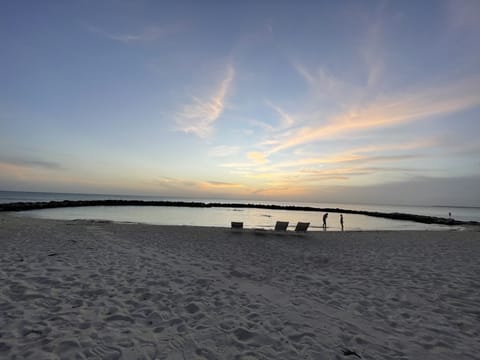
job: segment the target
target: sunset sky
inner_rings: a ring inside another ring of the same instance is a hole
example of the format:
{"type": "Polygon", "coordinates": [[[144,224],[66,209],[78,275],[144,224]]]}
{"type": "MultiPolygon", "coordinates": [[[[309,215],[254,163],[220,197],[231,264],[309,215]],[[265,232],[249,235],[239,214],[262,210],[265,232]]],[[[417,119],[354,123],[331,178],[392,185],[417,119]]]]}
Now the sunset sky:
{"type": "Polygon", "coordinates": [[[444,205],[480,205],[480,1],[170,1],[1,1],[0,7],[0,190],[42,191],[301,201],[444,205]]]}

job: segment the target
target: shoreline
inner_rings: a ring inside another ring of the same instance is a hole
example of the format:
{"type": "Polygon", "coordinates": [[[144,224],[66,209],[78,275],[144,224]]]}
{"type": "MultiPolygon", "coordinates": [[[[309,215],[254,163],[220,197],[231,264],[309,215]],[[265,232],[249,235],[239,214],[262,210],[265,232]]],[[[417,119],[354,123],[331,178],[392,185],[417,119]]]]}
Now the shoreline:
{"type": "MultiPolygon", "coordinates": [[[[62,223],[79,224],[110,224],[144,226],[153,226],[171,228],[197,228],[201,230],[218,229],[236,232],[240,234],[244,233],[262,236],[295,236],[300,237],[308,234],[345,233],[381,233],[410,232],[466,232],[473,231],[480,232],[480,226],[474,225],[464,225],[455,228],[451,227],[430,229],[367,229],[363,230],[358,228],[350,228],[343,230],[336,228],[324,230],[322,226],[309,226],[306,232],[295,232],[293,227],[284,231],[276,231],[272,228],[258,227],[244,227],[241,229],[233,229],[227,226],[199,225],[177,224],[160,224],[137,221],[126,221],[105,219],[87,218],[68,219],[50,218],[35,217],[29,216],[16,216],[16,212],[2,212],[4,216],[12,216],[25,219],[34,219],[44,221],[49,221],[62,223]]],[[[2,215],[0,211],[0,218],[2,215]]]]}
{"type": "Polygon", "coordinates": [[[120,359],[143,358],[168,359],[351,359],[424,359],[428,360],[473,359],[480,351],[479,337],[480,267],[480,231],[409,231],[313,232],[298,236],[292,233],[267,236],[250,232],[235,233],[228,228],[126,224],[110,222],[54,220],[16,217],[3,212],[0,220],[0,358],[46,359],[101,358],[120,359]]]}
{"type": "Polygon", "coordinates": [[[73,207],[102,206],[147,206],[170,207],[212,208],[264,209],[273,210],[304,211],[338,213],[361,215],[387,219],[411,221],[426,224],[433,224],[451,226],[461,225],[476,226],[480,226],[480,222],[474,221],[462,221],[451,218],[446,218],[422,215],[401,213],[396,212],[391,213],[335,208],[323,208],[300,206],[287,206],[275,205],[253,204],[231,203],[215,203],[195,202],[173,201],[154,201],[132,200],[80,200],[76,201],[68,200],[62,201],[36,202],[21,202],[0,204],[0,212],[8,212],[34,210],[73,207]]]}
{"type": "Polygon", "coordinates": [[[204,229],[216,228],[237,231],[246,233],[269,234],[279,235],[292,234],[300,235],[308,233],[345,232],[403,232],[430,231],[434,232],[441,231],[480,231],[480,226],[476,225],[462,225],[452,226],[434,225],[433,227],[417,228],[376,228],[372,227],[363,229],[360,227],[348,227],[343,230],[339,227],[332,226],[325,229],[320,225],[311,224],[305,233],[301,232],[295,232],[295,222],[292,222],[286,231],[274,231],[274,223],[270,226],[266,225],[250,226],[244,223],[243,229],[233,229],[226,224],[198,224],[176,223],[165,223],[145,220],[145,221],[140,220],[116,219],[107,216],[99,217],[95,216],[91,217],[45,217],[28,214],[29,211],[11,212],[3,212],[4,215],[13,216],[28,219],[37,219],[77,223],[106,223],[132,225],[164,226],[169,227],[196,227],[204,229]]]}

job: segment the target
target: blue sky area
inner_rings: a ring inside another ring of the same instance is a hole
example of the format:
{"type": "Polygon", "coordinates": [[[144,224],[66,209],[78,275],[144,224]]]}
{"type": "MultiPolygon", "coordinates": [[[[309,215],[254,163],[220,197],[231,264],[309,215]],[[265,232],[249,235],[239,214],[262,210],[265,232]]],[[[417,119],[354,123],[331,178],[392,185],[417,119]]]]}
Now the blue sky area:
{"type": "Polygon", "coordinates": [[[1,1],[0,11],[0,190],[102,193],[301,201],[418,204],[480,205],[480,1],[120,1],[83,1],[1,1]]]}

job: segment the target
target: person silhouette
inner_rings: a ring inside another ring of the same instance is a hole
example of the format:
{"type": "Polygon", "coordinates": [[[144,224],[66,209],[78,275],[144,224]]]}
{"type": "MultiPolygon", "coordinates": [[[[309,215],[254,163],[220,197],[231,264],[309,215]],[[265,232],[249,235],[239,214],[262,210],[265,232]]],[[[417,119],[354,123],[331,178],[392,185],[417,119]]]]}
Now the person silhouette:
{"type": "Polygon", "coordinates": [[[323,227],[325,231],[327,227],[327,225],[326,220],[327,222],[328,213],[325,213],[323,216],[323,227]]]}
{"type": "Polygon", "coordinates": [[[341,230],[344,231],[344,223],[343,214],[340,215],[340,220],[341,230]]]}

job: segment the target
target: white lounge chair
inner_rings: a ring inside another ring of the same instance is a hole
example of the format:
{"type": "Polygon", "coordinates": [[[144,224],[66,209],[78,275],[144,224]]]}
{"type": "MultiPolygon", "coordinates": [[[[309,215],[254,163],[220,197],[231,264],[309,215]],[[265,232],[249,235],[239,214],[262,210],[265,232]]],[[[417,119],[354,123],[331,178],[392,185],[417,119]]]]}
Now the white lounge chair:
{"type": "Polygon", "coordinates": [[[274,230],[277,231],[286,231],[288,226],[289,222],[281,221],[277,221],[274,230]]]}
{"type": "Polygon", "coordinates": [[[231,229],[235,231],[239,231],[243,230],[243,222],[236,222],[232,221],[231,224],[231,229]]]}
{"type": "Polygon", "coordinates": [[[306,232],[310,224],[309,222],[298,222],[295,228],[295,232],[306,232]]]}

